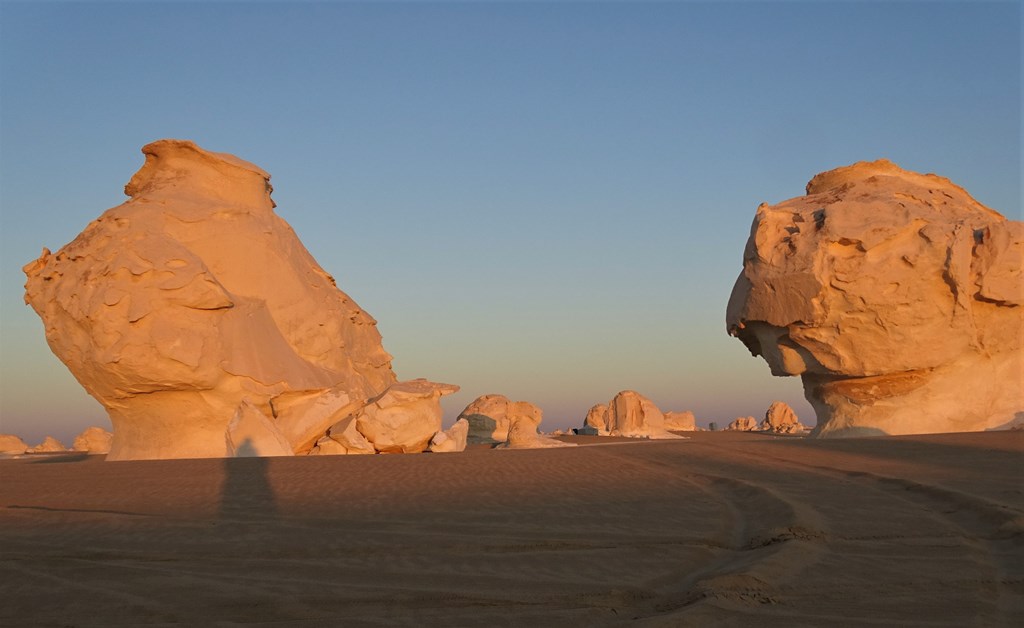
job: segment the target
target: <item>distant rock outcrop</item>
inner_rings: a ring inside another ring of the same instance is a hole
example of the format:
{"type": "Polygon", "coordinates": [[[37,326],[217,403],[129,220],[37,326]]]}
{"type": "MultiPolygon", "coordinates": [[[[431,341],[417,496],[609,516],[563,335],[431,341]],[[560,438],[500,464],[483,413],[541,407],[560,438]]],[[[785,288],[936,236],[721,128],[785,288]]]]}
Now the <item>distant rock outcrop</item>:
{"type": "Polygon", "coordinates": [[[107,410],[115,432],[108,460],[246,455],[286,455],[307,453],[347,416],[357,415],[357,428],[381,451],[422,451],[441,424],[436,397],[452,390],[451,386],[397,383],[374,319],[336,286],[334,279],[317,264],[286,222],[275,214],[268,174],[255,165],[228,154],[209,152],[188,141],[163,140],[144,146],[145,163],[124,188],[131,200],[106,212],[54,255],[44,249],[40,258],[26,266],[26,300],[42,318],[50,347],[81,383],[107,410]]]}
{"type": "Polygon", "coordinates": [[[29,447],[22,439],[17,436],[9,434],[0,434],[0,454],[5,455],[17,455],[26,453],[29,447]]]}
{"type": "Polygon", "coordinates": [[[966,191],[941,176],[916,174],[884,160],[857,164],[816,175],[808,184],[805,196],[758,208],[744,255],[744,268],[732,292],[727,311],[727,330],[768,363],[774,375],[799,375],[818,419],[813,435],[842,436],[985,430],[1008,427],[1024,419],[1024,359],[1021,348],[1024,329],[1024,223],[1010,220],[974,200],[966,191]]]}
{"type": "Polygon", "coordinates": [[[523,401],[514,402],[501,394],[488,394],[480,397],[469,404],[460,414],[458,418],[467,420],[469,426],[468,439],[470,443],[503,443],[507,441],[510,428],[516,420],[533,424],[533,431],[536,432],[542,420],[542,411],[531,403],[523,401]]]}
{"type": "Polygon", "coordinates": [[[110,451],[112,440],[112,434],[104,429],[96,426],[92,426],[87,428],[74,439],[72,449],[76,451],[83,451],[92,454],[106,454],[110,451]]]}
{"type": "Polygon", "coordinates": [[[651,400],[634,391],[629,390],[618,393],[607,405],[599,404],[591,408],[584,421],[584,428],[595,428],[600,435],[622,436],[636,438],[667,439],[686,438],[667,431],[665,416],[651,400]]]}
{"type": "Polygon", "coordinates": [[[51,436],[46,436],[44,440],[38,445],[27,449],[27,453],[56,453],[68,451],[66,447],[58,440],[51,436]]]}
{"type": "Polygon", "coordinates": [[[664,412],[664,423],[665,429],[675,431],[696,431],[696,420],[693,411],[683,411],[681,412],[664,412]]]}
{"type": "Polygon", "coordinates": [[[767,410],[764,421],[760,425],[760,430],[781,434],[786,434],[803,433],[807,428],[800,423],[794,410],[786,403],[779,401],[774,401],[767,410]]]}
{"type": "Polygon", "coordinates": [[[749,416],[747,417],[738,417],[727,425],[726,430],[731,431],[752,431],[758,429],[758,422],[754,417],[749,416]]]}
{"type": "Polygon", "coordinates": [[[567,443],[538,433],[536,424],[528,418],[515,418],[511,423],[506,441],[498,445],[498,449],[533,449],[576,446],[572,443],[567,443]]]}

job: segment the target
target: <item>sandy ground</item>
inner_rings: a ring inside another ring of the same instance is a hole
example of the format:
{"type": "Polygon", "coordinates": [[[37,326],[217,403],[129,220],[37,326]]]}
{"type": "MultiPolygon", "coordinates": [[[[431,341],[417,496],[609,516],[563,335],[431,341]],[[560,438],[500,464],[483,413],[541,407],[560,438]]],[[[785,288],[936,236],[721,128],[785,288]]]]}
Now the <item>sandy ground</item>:
{"type": "MultiPolygon", "coordinates": [[[[1024,624],[1024,431],[823,441],[718,432],[699,433],[687,441],[633,442],[532,451],[471,450],[462,454],[124,462],[74,455],[0,460],[0,624],[7,626],[257,625],[278,626],[444,625],[449,626],[601,626],[1007,626],[1024,624]]],[[[585,444],[604,441],[582,437],[566,439],[585,444]]]]}

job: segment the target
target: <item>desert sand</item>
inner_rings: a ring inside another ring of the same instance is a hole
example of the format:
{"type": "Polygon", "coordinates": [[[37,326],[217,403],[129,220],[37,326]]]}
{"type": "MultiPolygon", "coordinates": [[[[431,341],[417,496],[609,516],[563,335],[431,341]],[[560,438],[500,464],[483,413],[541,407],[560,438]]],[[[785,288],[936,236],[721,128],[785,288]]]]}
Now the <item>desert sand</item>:
{"type": "Polygon", "coordinates": [[[737,432],[694,432],[689,440],[643,441],[605,437],[565,437],[579,447],[500,451],[477,445],[458,455],[338,456],[103,462],[103,455],[41,454],[0,461],[0,626],[258,625],[263,626],[467,625],[814,626],[1010,626],[1024,622],[1024,431],[829,440],[737,432]]]}

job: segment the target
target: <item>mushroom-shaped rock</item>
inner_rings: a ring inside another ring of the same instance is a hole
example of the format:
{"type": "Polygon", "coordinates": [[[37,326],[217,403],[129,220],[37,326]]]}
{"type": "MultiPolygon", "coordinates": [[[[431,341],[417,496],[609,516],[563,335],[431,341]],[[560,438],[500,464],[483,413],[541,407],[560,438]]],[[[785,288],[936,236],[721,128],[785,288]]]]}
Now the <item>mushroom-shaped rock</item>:
{"type": "Polygon", "coordinates": [[[770,406],[766,412],[765,418],[759,428],[763,431],[768,431],[781,434],[801,433],[807,430],[800,422],[794,410],[786,403],[779,401],[774,401],[770,406]]]}
{"type": "Polygon", "coordinates": [[[465,419],[458,419],[452,427],[447,430],[437,432],[431,440],[429,450],[435,453],[451,453],[465,451],[469,429],[469,422],[465,419]]]}
{"type": "Polygon", "coordinates": [[[583,424],[584,428],[592,428],[597,435],[609,435],[609,424],[608,405],[604,404],[596,404],[588,411],[583,424]]]}
{"type": "MultiPolygon", "coordinates": [[[[144,146],[145,163],[124,188],[130,200],[103,213],[69,244],[26,265],[26,300],[42,318],[50,347],[86,389],[106,408],[115,431],[108,460],[239,455],[259,441],[256,452],[283,451],[275,444],[283,436],[291,453],[307,453],[331,426],[387,392],[396,380],[374,319],[345,294],[311,256],[286,222],[275,214],[268,174],[256,166],[231,155],[207,151],[188,141],[162,140],[144,146]]],[[[431,419],[422,429],[429,437],[437,431],[431,419]]]]}
{"type": "Polygon", "coordinates": [[[744,255],[743,270],[734,287],[727,309],[727,329],[755,355],[764,357],[775,375],[801,375],[805,395],[817,414],[816,436],[843,436],[986,430],[1009,426],[1024,419],[1024,360],[1021,343],[1024,332],[1024,223],[1009,220],[973,199],[966,191],[941,176],[913,173],[884,160],[854,164],[815,176],[807,186],[806,195],[771,206],[763,203],[757,210],[744,255]]]}
{"type": "Polygon", "coordinates": [[[502,443],[508,440],[509,429],[515,421],[522,420],[533,424],[535,433],[542,420],[542,411],[531,403],[523,401],[512,401],[501,394],[488,394],[475,399],[459,415],[458,419],[466,419],[469,425],[468,442],[473,443],[502,443]]]}
{"type": "Polygon", "coordinates": [[[74,439],[72,449],[76,451],[83,451],[92,454],[107,454],[110,450],[112,439],[112,434],[104,429],[96,426],[92,426],[87,428],[74,439]]]}
{"type": "Polygon", "coordinates": [[[664,412],[664,425],[665,429],[675,431],[696,431],[696,422],[694,413],[691,411],[683,411],[681,412],[664,412]]]}
{"type": "Polygon", "coordinates": [[[739,417],[730,422],[726,428],[729,431],[752,431],[758,429],[758,422],[754,417],[749,416],[747,417],[739,417]]]}
{"type": "Polygon", "coordinates": [[[56,453],[68,451],[66,447],[58,440],[51,436],[46,436],[40,444],[27,449],[27,453],[56,453]]]}
{"type": "Polygon", "coordinates": [[[393,384],[383,394],[358,412],[355,416],[357,430],[379,453],[418,453],[426,450],[432,438],[441,429],[442,419],[441,396],[458,391],[458,386],[431,382],[420,379],[393,384]]]}
{"type": "Polygon", "coordinates": [[[614,436],[623,436],[636,438],[669,439],[686,438],[666,431],[664,415],[652,401],[644,396],[634,391],[628,390],[618,393],[608,405],[608,423],[609,433],[614,436]]]}
{"type": "Polygon", "coordinates": [[[9,434],[0,434],[0,454],[7,455],[17,455],[26,453],[29,447],[20,437],[9,434]]]}

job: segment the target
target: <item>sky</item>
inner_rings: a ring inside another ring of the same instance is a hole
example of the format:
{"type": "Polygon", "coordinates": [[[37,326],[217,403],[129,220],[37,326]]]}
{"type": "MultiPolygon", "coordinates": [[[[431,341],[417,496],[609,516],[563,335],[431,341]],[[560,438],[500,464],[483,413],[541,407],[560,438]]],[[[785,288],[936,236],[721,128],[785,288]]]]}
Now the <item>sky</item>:
{"type": "Polygon", "coordinates": [[[475,397],[492,392],[535,403],[544,411],[543,431],[580,425],[588,408],[627,388],[640,391],[664,410],[693,410],[702,425],[762,414],[776,398],[791,404],[805,423],[815,424],[798,378],[773,378],[766,364],[725,333],[724,313],[756,206],[800,196],[814,173],[883,156],[910,170],[941,173],[1008,217],[1021,220],[1021,5],[1016,2],[530,2],[437,3],[427,2],[0,3],[0,430],[37,443],[46,433],[68,440],[88,425],[109,426],[103,408],[86,394],[46,345],[41,321],[23,301],[23,265],[71,241],[93,218],[124,201],[123,186],[143,162],[140,147],[159,138],[191,139],[208,150],[232,153],[271,172],[277,209],[340,287],[375,317],[398,376],[459,384],[463,390],[445,399],[446,425],[475,397]]]}

